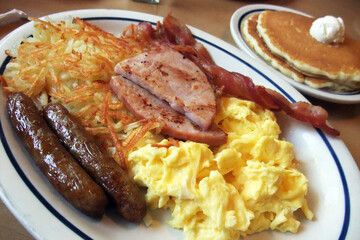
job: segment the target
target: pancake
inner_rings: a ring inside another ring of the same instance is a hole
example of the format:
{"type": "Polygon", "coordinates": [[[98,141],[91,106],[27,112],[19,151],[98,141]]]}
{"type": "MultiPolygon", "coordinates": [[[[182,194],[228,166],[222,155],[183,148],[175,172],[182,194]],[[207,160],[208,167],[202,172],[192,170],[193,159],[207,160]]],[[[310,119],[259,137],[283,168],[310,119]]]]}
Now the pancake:
{"type": "Polygon", "coordinates": [[[357,91],[356,88],[352,88],[346,85],[344,85],[338,84],[338,83],[328,79],[318,78],[309,76],[305,76],[305,80],[304,83],[310,87],[317,89],[327,90],[328,91],[340,93],[351,92],[357,91]]]}
{"type": "Polygon", "coordinates": [[[313,77],[303,75],[303,74],[287,64],[287,62],[271,53],[271,52],[257,32],[257,20],[260,13],[257,13],[246,19],[242,25],[242,32],[245,40],[250,47],[262,58],[273,67],[278,70],[285,75],[289,77],[298,82],[303,83],[313,88],[326,90],[336,92],[342,92],[351,91],[352,89],[346,86],[342,86],[338,84],[331,80],[313,77]]]}
{"type": "Polygon", "coordinates": [[[248,45],[261,57],[273,67],[277,69],[285,75],[299,82],[303,83],[305,79],[304,75],[299,72],[295,70],[284,61],[281,59],[274,56],[267,47],[257,32],[256,25],[257,27],[257,20],[260,13],[257,13],[246,19],[242,27],[242,32],[248,45]]]}
{"type": "Polygon", "coordinates": [[[273,54],[283,59],[294,68],[306,75],[313,77],[318,77],[332,80],[342,85],[346,85],[350,88],[355,89],[360,88],[360,42],[345,36],[344,42],[340,44],[327,44],[321,43],[316,40],[310,35],[309,30],[314,19],[309,17],[304,16],[290,12],[278,11],[266,11],[261,12],[258,19],[257,29],[258,33],[272,53],[273,54]]]}

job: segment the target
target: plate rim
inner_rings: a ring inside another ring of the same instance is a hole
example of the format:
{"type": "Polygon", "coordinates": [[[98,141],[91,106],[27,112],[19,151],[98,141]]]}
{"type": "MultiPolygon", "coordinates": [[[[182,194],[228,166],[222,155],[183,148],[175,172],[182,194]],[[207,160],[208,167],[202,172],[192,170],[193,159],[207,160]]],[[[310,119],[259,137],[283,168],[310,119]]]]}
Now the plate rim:
{"type": "MultiPolygon", "coordinates": [[[[222,40],[215,37],[201,30],[191,27],[190,27],[196,37],[203,41],[207,41],[214,46],[221,49],[232,57],[245,63],[249,65],[253,69],[257,69],[252,64],[256,65],[254,60],[244,54],[244,56],[242,56],[238,49],[222,40]],[[208,41],[207,39],[215,39],[217,43],[212,43],[211,40],[208,41]],[[201,35],[202,37],[196,36],[201,35]]],[[[352,161],[354,165],[355,163],[343,142],[339,139],[327,136],[320,130],[316,129],[317,133],[327,142],[326,146],[331,148],[330,153],[332,150],[335,155],[337,160],[335,161],[339,168],[343,171],[343,167],[338,158],[336,152],[333,148],[340,148],[341,151],[345,151],[346,154],[350,155],[349,160],[353,160],[352,161]]],[[[0,185],[0,196],[9,209],[21,223],[34,237],[39,238],[39,237],[33,229],[21,219],[18,219],[19,215],[13,212],[17,213],[15,208],[14,210],[3,192],[3,187],[4,186],[0,185]]],[[[104,10],[106,11],[110,11],[120,13],[135,13],[145,17],[142,19],[136,19],[140,21],[144,21],[144,18],[153,17],[157,18],[162,19],[162,17],[150,14],[125,10],[109,9],[104,10]]],[[[292,97],[294,94],[296,99],[304,100],[305,98],[286,82],[280,82],[280,88],[286,87],[291,93],[289,96],[295,101],[292,97]]],[[[74,14],[79,12],[93,14],[93,12],[99,13],[104,9],[83,9],[85,10],[80,10],[61,12],[49,15],[48,16],[58,15],[62,15],[68,13],[74,14]]],[[[345,239],[349,226],[350,218],[346,219],[347,213],[345,213],[345,217],[344,222],[348,221],[348,223],[343,225],[343,230],[345,228],[345,233],[344,237],[338,239],[345,239]]],[[[4,148],[4,139],[7,144],[6,139],[1,121],[0,120],[0,130],[2,145],[4,148]]],[[[344,195],[347,188],[346,176],[344,174],[345,184],[344,195]]],[[[345,196],[344,202],[347,198],[350,204],[350,196],[348,197],[345,196]]],[[[20,31],[23,26],[13,31],[20,31]]],[[[0,41],[0,46],[2,45],[3,41],[0,41]]],[[[349,205],[348,211],[350,211],[350,205],[349,205]]],[[[260,73],[264,75],[263,71],[260,73]]],[[[12,31],[9,35],[13,33],[12,31]]]]}
{"type": "Polygon", "coordinates": [[[339,104],[353,104],[360,103],[360,92],[351,94],[334,93],[312,88],[302,83],[297,82],[290,78],[291,77],[286,76],[271,66],[251,49],[246,42],[241,31],[241,25],[245,19],[256,12],[259,12],[265,10],[280,10],[294,12],[306,16],[312,16],[308,14],[301,11],[281,6],[274,5],[268,4],[251,4],[238,8],[232,15],[230,21],[230,29],[232,37],[238,47],[243,51],[253,58],[257,59],[260,62],[266,67],[270,69],[280,78],[286,81],[294,87],[299,91],[303,93],[318,99],[339,104]]]}

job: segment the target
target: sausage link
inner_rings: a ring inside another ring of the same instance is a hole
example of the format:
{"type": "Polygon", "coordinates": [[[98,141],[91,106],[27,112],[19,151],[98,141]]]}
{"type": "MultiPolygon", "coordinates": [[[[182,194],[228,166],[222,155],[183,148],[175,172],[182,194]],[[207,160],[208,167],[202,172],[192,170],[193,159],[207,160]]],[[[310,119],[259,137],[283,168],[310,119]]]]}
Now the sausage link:
{"type": "Polygon", "coordinates": [[[69,112],[62,104],[49,104],[44,109],[44,116],[49,125],[58,136],[63,144],[73,156],[94,179],[108,194],[114,201],[116,206],[117,212],[129,221],[136,222],[140,221],[146,215],[146,205],[144,197],[139,188],[133,180],[108,153],[96,143],[94,136],[87,132],[69,112]]]}
{"type": "Polygon", "coordinates": [[[49,127],[42,116],[42,112],[37,109],[34,103],[29,97],[22,93],[12,93],[8,95],[7,104],[9,116],[15,131],[41,171],[46,177],[55,189],[71,204],[86,215],[97,218],[101,217],[104,213],[108,200],[106,195],[99,185],[97,185],[81,166],[76,162],[68,151],[64,148],[59,140],[49,127]]]}

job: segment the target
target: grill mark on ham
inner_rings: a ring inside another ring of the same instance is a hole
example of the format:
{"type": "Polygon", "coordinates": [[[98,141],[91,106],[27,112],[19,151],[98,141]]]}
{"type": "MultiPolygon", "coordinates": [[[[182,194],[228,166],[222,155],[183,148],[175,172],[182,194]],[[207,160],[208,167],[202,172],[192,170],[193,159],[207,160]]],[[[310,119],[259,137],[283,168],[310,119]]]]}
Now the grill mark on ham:
{"type": "Polygon", "coordinates": [[[186,58],[180,53],[166,46],[159,46],[151,50],[120,62],[115,67],[115,71],[123,77],[139,85],[147,90],[157,97],[167,102],[175,110],[183,114],[193,122],[204,130],[208,130],[213,121],[216,110],[216,103],[215,94],[205,74],[201,71],[199,67],[190,60],[186,58]]]}
{"type": "Polygon", "coordinates": [[[227,139],[226,133],[224,132],[213,123],[208,130],[203,130],[199,127],[191,122],[188,118],[171,108],[169,104],[153,95],[148,91],[131,81],[126,79],[121,76],[113,76],[110,82],[110,85],[113,91],[120,100],[122,101],[129,111],[133,113],[136,118],[141,119],[158,119],[164,122],[165,126],[161,129],[161,134],[170,136],[182,140],[187,140],[204,143],[209,145],[216,146],[226,143],[227,139]]]}

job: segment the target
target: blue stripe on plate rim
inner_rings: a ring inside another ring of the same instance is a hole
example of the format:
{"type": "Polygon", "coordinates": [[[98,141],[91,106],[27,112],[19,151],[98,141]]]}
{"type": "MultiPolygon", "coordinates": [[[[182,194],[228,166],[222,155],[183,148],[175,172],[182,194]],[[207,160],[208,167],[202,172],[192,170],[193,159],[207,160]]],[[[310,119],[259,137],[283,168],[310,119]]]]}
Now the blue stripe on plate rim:
{"type": "MultiPolygon", "coordinates": [[[[88,240],[92,239],[63,216],[44,198],[26,176],[12,153],[6,138],[2,125],[0,120],[0,138],[6,152],[13,166],[23,181],[29,189],[44,206],[47,209],[59,220],[81,238],[88,240]]],[[[350,220],[350,201],[349,192],[345,175],[344,173],[338,157],[335,151],[332,147],[324,133],[320,129],[315,128],[327,147],[333,158],[337,166],[342,183],[344,192],[345,206],[345,210],[343,226],[338,240],[344,240],[346,237],[350,220]]],[[[283,89],[266,75],[252,65],[230,52],[217,45],[195,35],[195,38],[212,46],[225,53],[253,70],[273,85],[292,102],[296,101],[283,89]]],[[[89,18],[82,18],[87,21],[106,20],[126,21],[141,22],[144,20],[139,19],[115,17],[87,17],[89,18]]],[[[6,66],[10,60],[10,57],[6,57],[0,68],[0,74],[3,74],[6,66]]],[[[247,13],[248,14],[261,10],[255,10],[247,13]]],[[[240,18],[239,25],[241,21],[245,16],[245,15],[240,18]]],[[[157,23],[149,22],[154,25],[157,23]]]]}
{"type": "MultiPolygon", "coordinates": [[[[261,12],[267,10],[276,11],[273,9],[267,8],[269,9],[264,8],[260,8],[258,9],[254,9],[244,13],[239,19],[237,24],[238,28],[237,28],[244,43],[246,44],[246,41],[241,31],[241,25],[245,18],[249,15],[254,13],[261,12]]],[[[332,94],[339,95],[344,95],[348,96],[353,95],[358,95],[360,94],[359,92],[349,93],[344,93],[338,92],[340,93],[334,92],[330,93],[332,94]]],[[[320,91],[322,90],[312,89],[315,90],[320,91]]]]}

